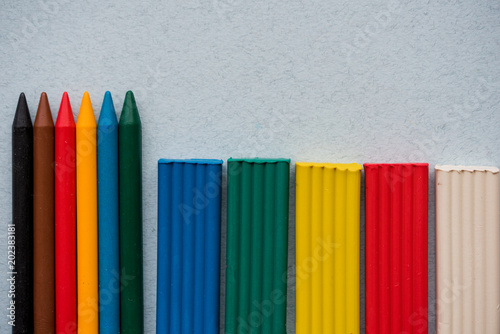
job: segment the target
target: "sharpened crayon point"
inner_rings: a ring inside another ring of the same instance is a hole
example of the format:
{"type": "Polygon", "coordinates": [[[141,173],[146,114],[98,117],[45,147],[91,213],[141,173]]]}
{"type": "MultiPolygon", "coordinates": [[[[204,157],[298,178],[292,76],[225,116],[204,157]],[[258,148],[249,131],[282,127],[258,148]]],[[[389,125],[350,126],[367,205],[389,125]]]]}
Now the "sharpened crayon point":
{"type": "Polygon", "coordinates": [[[108,90],[104,96],[104,97],[100,114],[99,119],[99,124],[100,126],[117,125],[117,119],[115,110],[111,94],[108,90]]]}
{"type": "Polygon", "coordinates": [[[134,95],[132,91],[128,91],[125,98],[122,111],[120,118],[120,124],[124,125],[125,124],[140,124],[141,122],[136,103],[134,95]]]}
{"type": "Polygon", "coordinates": [[[32,123],[25,95],[24,93],[21,93],[19,97],[18,103],[13,123],[13,127],[20,128],[28,128],[32,127],[32,123]]]}
{"type": "Polygon", "coordinates": [[[83,96],[77,120],[77,126],[84,126],[95,127],[96,123],[91,102],[90,97],[87,91],[86,91],[83,96]]]}
{"type": "Polygon", "coordinates": [[[48,100],[47,94],[44,92],[42,92],[39,103],[37,113],[35,119],[35,123],[34,121],[35,126],[40,126],[53,127],[54,125],[50,107],[48,100]]]}
{"type": "Polygon", "coordinates": [[[69,97],[67,92],[64,92],[63,95],[60,106],[58,114],[56,121],[56,127],[74,127],[75,125],[74,119],[70,102],[69,97]]]}

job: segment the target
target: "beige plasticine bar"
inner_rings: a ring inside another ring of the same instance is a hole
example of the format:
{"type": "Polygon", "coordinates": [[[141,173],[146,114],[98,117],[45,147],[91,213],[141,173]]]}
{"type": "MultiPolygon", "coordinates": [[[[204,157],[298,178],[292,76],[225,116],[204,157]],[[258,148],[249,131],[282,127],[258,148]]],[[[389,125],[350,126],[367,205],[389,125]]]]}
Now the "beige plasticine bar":
{"type": "Polygon", "coordinates": [[[495,334],[500,333],[500,214],[499,206],[500,196],[500,171],[497,167],[443,166],[437,165],[435,169],[436,175],[436,260],[437,334],[453,334],[472,333],[495,334]]]}

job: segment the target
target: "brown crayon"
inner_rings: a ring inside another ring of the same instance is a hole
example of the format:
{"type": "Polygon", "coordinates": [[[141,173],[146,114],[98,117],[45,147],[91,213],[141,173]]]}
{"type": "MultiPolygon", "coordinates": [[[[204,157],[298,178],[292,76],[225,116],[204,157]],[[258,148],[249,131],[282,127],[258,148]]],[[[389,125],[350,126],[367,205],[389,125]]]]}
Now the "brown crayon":
{"type": "Polygon", "coordinates": [[[33,224],[34,287],[34,333],[45,334],[55,333],[55,257],[54,250],[55,246],[54,235],[55,231],[54,202],[54,124],[46,93],[44,92],[41,96],[34,124],[33,137],[33,175],[34,179],[33,190],[33,205],[34,209],[33,224]]]}

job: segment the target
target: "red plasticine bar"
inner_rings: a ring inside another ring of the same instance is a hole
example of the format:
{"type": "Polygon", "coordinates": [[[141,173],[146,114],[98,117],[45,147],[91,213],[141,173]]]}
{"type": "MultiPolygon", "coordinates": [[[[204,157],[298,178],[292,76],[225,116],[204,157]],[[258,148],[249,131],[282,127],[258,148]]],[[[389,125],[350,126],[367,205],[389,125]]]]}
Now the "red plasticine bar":
{"type": "Polygon", "coordinates": [[[411,163],[407,164],[365,164],[366,208],[366,334],[428,334],[428,309],[427,280],[428,270],[427,257],[428,235],[427,229],[428,223],[428,163],[411,163]]]}

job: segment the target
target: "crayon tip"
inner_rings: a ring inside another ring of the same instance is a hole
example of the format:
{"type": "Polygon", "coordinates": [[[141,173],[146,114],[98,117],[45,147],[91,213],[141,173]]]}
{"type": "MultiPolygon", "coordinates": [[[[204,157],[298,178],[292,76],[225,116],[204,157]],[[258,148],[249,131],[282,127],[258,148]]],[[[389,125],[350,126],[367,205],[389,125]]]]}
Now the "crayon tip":
{"type": "Polygon", "coordinates": [[[83,96],[77,120],[77,126],[82,126],[86,127],[88,126],[93,127],[91,126],[96,126],[96,123],[90,98],[89,93],[86,91],[83,96]]]}
{"type": "Polygon", "coordinates": [[[39,103],[37,113],[35,119],[34,125],[37,126],[53,127],[54,125],[50,107],[48,100],[47,94],[44,92],[42,92],[39,103]]]}
{"type": "Polygon", "coordinates": [[[13,123],[13,127],[19,128],[32,127],[32,123],[25,95],[24,93],[21,93],[19,97],[18,103],[13,123]]]}
{"type": "Polygon", "coordinates": [[[104,97],[99,118],[99,125],[115,125],[118,123],[114,106],[111,94],[108,90],[104,96],[104,97]]]}
{"type": "Polygon", "coordinates": [[[56,127],[74,127],[75,125],[74,119],[70,102],[69,97],[67,92],[64,92],[63,95],[60,106],[58,115],[56,121],[56,127]]]}
{"type": "Polygon", "coordinates": [[[134,102],[132,103],[135,103],[135,97],[132,91],[130,90],[126,92],[126,95],[125,99],[128,100],[126,99],[130,99],[134,102]]]}
{"type": "Polygon", "coordinates": [[[140,124],[141,122],[136,103],[134,95],[132,91],[128,91],[125,98],[120,119],[120,124],[140,124]]]}

